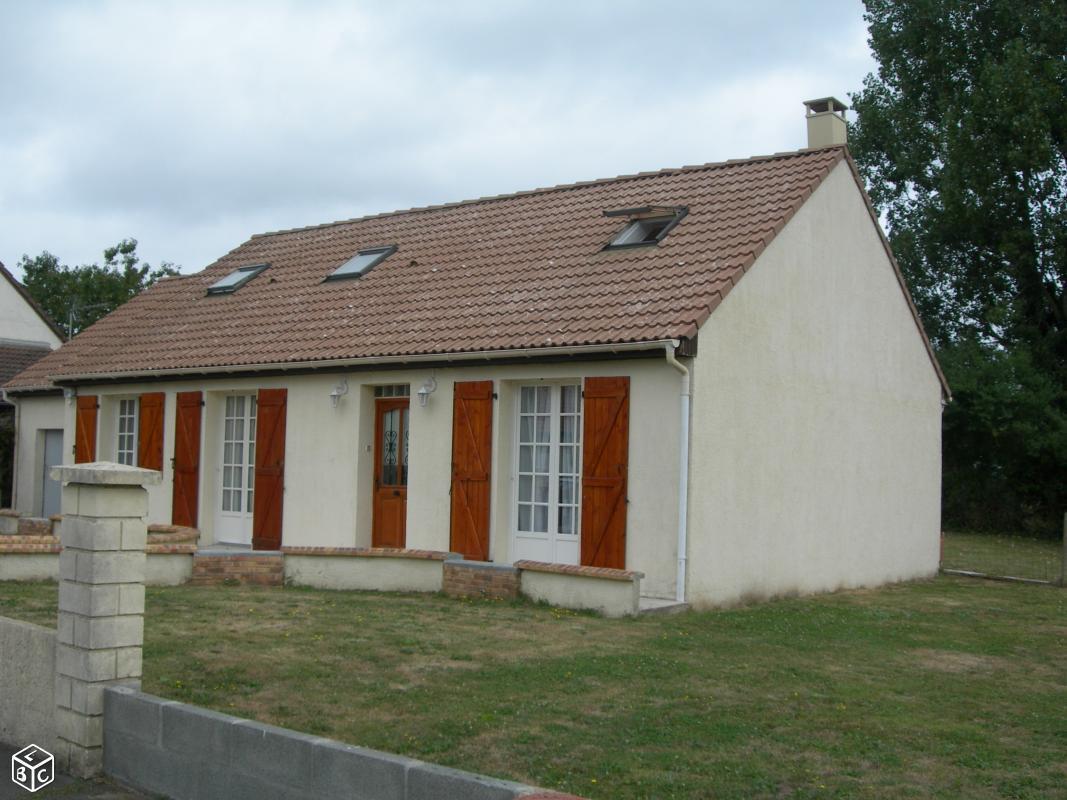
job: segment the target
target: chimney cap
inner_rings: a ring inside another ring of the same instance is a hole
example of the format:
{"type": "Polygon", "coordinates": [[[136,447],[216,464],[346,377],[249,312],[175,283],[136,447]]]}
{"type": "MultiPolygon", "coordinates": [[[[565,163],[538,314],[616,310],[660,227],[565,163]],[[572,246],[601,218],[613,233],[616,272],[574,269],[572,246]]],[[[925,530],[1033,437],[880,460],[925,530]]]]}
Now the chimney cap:
{"type": "Polygon", "coordinates": [[[809,116],[817,113],[825,113],[829,112],[838,113],[843,116],[844,112],[848,110],[848,106],[833,96],[804,101],[805,106],[809,116]]]}

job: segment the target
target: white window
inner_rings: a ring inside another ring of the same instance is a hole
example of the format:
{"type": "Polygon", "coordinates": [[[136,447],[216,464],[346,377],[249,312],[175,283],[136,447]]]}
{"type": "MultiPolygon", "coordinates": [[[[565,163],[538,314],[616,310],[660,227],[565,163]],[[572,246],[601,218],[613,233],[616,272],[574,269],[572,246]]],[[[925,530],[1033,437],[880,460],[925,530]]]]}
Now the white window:
{"type": "Polygon", "coordinates": [[[577,563],[579,554],[581,447],[581,388],[578,384],[522,386],[519,393],[518,438],[516,476],[517,487],[514,519],[517,560],[522,558],[563,563],[577,563]]]}
{"type": "Polygon", "coordinates": [[[137,455],[138,411],[138,398],[133,398],[119,400],[118,409],[116,456],[117,462],[125,465],[136,466],[137,455]]]}
{"type": "Polygon", "coordinates": [[[222,466],[221,511],[234,513],[251,513],[253,508],[255,453],[256,396],[227,396],[225,401],[222,466]]]}

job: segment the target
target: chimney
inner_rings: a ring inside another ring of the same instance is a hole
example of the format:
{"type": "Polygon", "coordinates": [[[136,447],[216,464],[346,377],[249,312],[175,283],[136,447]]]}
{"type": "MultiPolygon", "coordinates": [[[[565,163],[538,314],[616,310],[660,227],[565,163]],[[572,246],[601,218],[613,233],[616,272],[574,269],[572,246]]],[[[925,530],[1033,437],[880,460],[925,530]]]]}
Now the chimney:
{"type": "Polygon", "coordinates": [[[832,97],[828,97],[813,100],[805,101],[808,139],[807,148],[819,148],[837,145],[844,145],[847,141],[847,125],[845,117],[845,113],[848,107],[840,101],[832,97]]]}

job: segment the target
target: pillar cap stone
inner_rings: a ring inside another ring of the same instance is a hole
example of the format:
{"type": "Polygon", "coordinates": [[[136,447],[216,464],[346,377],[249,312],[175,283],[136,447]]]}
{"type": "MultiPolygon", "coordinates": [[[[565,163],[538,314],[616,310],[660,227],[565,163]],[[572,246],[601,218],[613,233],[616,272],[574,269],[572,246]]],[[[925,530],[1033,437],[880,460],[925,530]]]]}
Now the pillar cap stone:
{"type": "Polygon", "coordinates": [[[50,471],[51,478],[66,483],[70,483],[105,486],[140,486],[161,484],[162,472],[134,467],[111,462],[93,462],[71,465],[55,466],[50,471]]]}

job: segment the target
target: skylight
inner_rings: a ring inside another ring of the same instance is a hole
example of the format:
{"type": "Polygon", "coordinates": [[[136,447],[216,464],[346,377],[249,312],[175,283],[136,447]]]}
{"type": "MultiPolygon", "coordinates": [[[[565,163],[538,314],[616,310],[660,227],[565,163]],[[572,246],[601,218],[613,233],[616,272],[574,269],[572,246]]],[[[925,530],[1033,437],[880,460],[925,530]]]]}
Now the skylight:
{"type": "Polygon", "coordinates": [[[234,292],[269,266],[267,263],[238,268],[207,288],[207,294],[226,294],[234,292]]]}
{"type": "Polygon", "coordinates": [[[687,214],[686,207],[670,207],[646,206],[644,207],[604,212],[605,216],[624,216],[629,217],[628,223],[604,249],[609,249],[658,244],[672,228],[687,214]]]}
{"type": "Polygon", "coordinates": [[[327,277],[327,280],[361,277],[398,249],[394,244],[390,246],[378,247],[361,250],[327,277]]]}

